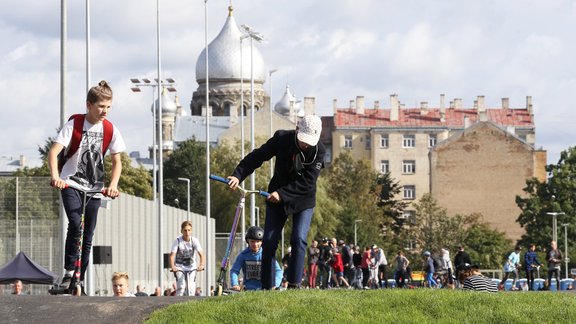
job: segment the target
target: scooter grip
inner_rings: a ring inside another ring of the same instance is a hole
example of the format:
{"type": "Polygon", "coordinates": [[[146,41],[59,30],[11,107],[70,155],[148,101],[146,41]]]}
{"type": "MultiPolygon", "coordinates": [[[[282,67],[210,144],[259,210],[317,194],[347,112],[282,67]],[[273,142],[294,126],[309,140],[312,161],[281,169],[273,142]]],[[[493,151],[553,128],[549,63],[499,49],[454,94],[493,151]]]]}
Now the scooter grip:
{"type": "Polygon", "coordinates": [[[270,196],[270,193],[263,191],[259,191],[259,194],[264,197],[266,197],[266,198],[270,196]]]}
{"type": "Polygon", "coordinates": [[[219,181],[227,184],[229,183],[229,180],[225,178],[218,176],[214,175],[210,175],[209,178],[213,180],[219,181]]]}

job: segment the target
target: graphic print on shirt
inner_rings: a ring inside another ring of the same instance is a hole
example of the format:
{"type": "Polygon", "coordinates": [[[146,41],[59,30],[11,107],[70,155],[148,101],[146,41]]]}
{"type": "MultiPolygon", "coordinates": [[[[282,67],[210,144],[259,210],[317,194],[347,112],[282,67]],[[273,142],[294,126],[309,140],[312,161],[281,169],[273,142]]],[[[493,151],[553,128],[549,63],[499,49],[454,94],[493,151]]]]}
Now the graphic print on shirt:
{"type": "Polygon", "coordinates": [[[245,277],[246,281],[251,280],[260,280],[261,276],[261,261],[251,260],[246,260],[245,263],[245,277]]]}
{"type": "Polygon", "coordinates": [[[104,181],[104,168],[101,149],[103,138],[103,132],[97,132],[85,131],[82,137],[82,141],[80,145],[80,151],[76,176],[85,179],[92,185],[95,183],[104,181]]]}

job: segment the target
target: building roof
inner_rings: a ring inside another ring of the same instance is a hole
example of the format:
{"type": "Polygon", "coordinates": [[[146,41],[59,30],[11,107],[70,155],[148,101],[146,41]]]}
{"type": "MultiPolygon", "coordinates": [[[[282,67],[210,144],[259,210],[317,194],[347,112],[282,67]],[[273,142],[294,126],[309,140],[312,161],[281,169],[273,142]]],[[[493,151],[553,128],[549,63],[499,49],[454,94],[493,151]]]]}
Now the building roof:
{"type": "MultiPolygon", "coordinates": [[[[390,120],[391,109],[365,109],[364,114],[357,114],[354,108],[349,108],[345,109],[337,109],[334,119],[335,128],[354,128],[397,127],[416,128],[420,127],[457,128],[463,128],[465,124],[465,118],[468,118],[468,122],[472,124],[480,121],[479,111],[475,109],[466,109],[448,108],[444,109],[445,112],[444,121],[441,120],[441,108],[428,108],[426,114],[422,114],[422,108],[417,108],[399,109],[399,115],[398,120],[394,121],[390,120]]],[[[509,126],[530,128],[534,128],[534,119],[532,114],[526,109],[514,109],[488,108],[486,111],[487,119],[500,126],[509,126]]]]}
{"type": "MultiPolygon", "coordinates": [[[[263,57],[256,45],[258,41],[253,41],[252,52],[250,45],[251,41],[248,37],[242,41],[242,51],[240,48],[240,38],[245,35],[239,28],[232,13],[232,8],[229,6],[229,14],[223,27],[217,37],[208,45],[209,75],[209,79],[228,79],[237,80],[242,77],[246,80],[250,80],[251,76],[251,63],[252,61],[251,52],[253,57],[253,74],[256,81],[263,82],[266,78],[266,70],[263,57]],[[242,73],[240,72],[242,67],[242,73]]],[[[196,65],[196,80],[206,81],[206,57],[204,49],[199,56],[196,65]]]]}

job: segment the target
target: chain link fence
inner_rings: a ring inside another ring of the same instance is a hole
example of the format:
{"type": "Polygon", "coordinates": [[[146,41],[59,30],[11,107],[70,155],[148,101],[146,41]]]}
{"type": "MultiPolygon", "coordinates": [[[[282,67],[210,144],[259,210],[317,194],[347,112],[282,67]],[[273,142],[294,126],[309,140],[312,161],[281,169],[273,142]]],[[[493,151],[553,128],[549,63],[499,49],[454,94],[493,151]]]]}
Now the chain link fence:
{"type": "MultiPolygon", "coordinates": [[[[61,262],[62,258],[61,249],[62,242],[61,235],[62,227],[59,215],[59,192],[50,187],[50,177],[0,177],[0,266],[9,263],[18,252],[23,252],[31,259],[48,270],[57,274],[62,266],[61,262]]],[[[28,294],[46,294],[47,285],[25,285],[23,293],[28,294]]],[[[10,294],[12,289],[10,285],[2,285],[0,294],[10,294]]]]}

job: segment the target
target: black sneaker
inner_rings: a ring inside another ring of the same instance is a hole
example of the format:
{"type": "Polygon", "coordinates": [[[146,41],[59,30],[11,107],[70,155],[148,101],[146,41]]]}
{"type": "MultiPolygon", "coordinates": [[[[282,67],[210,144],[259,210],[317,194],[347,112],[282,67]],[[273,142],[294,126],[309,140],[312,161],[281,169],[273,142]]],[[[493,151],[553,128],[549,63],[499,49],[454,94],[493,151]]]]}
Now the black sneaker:
{"type": "Polygon", "coordinates": [[[80,283],[81,290],[81,294],[79,295],[83,296],[87,296],[87,294],[85,292],[84,284],[82,280],[80,283]]]}
{"type": "Polygon", "coordinates": [[[72,280],[72,276],[68,274],[65,274],[63,278],[60,286],[63,287],[68,288],[72,280]]]}

